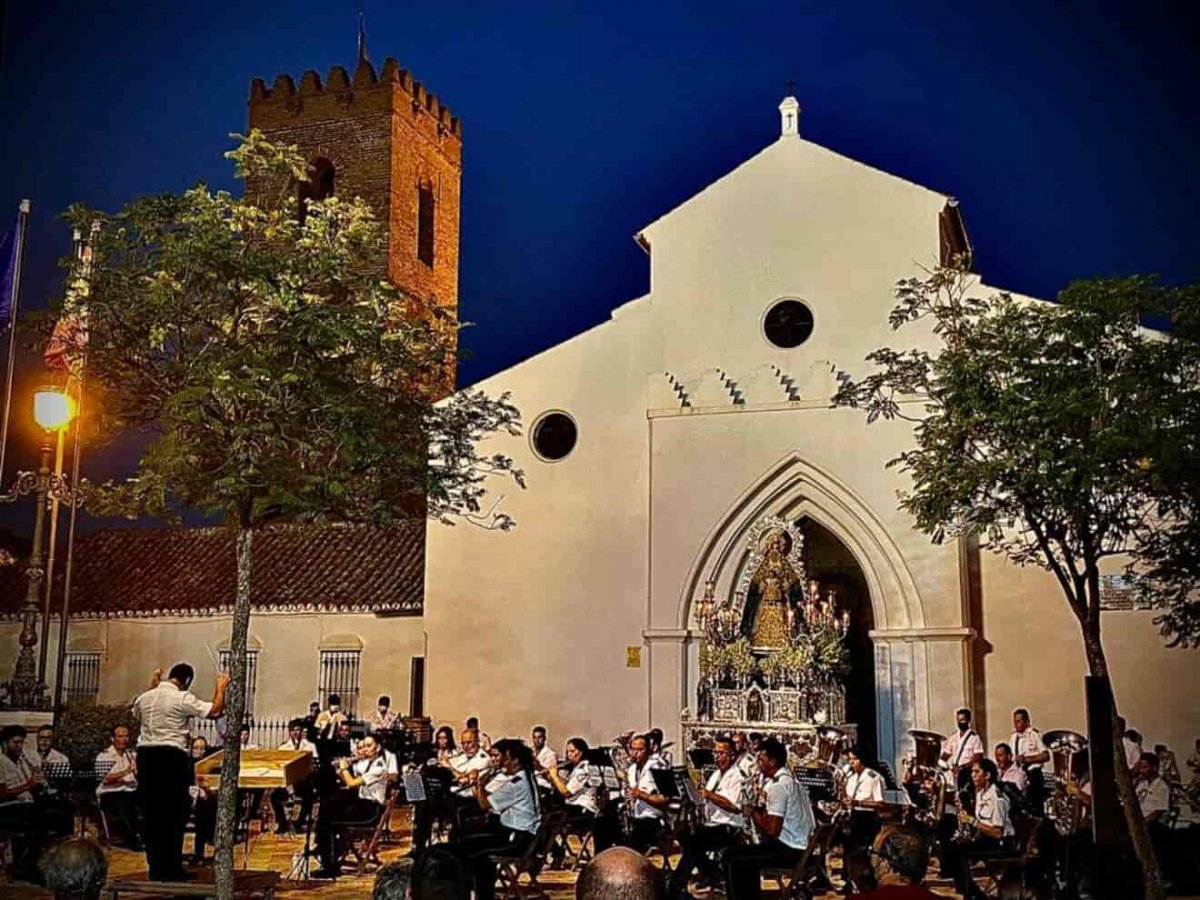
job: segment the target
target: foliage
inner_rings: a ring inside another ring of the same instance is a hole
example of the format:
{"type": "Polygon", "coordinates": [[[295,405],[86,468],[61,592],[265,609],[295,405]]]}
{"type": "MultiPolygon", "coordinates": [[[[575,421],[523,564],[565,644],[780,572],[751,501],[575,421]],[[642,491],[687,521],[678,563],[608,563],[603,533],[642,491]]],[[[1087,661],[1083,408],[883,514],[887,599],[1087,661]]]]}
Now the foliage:
{"type": "MultiPolygon", "coordinates": [[[[89,392],[100,437],[137,432],[149,437],[135,478],[109,485],[92,506],[103,514],[175,516],[184,507],[225,514],[254,525],[280,514],[387,522],[415,511],[446,520],[480,515],[486,475],[522,476],[507,457],[476,452],[480,439],[497,432],[519,434],[519,413],[507,400],[468,390],[435,404],[447,372],[453,371],[456,324],[431,304],[398,291],[382,275],[386,234],[361,198],[311,201],[301,223],[291,190],[243,199],[199,185],[181,194],[139,198],[114,215],[75,205],[66,218],[85,233],[97,222],[90,274],[71,261],[63,309],[87,316],[89,392]]],[[[305,167],[294,149],[271,144],[255,131],[229,154],[241,176],[259,176],[287,186],[305,167]]],[[[512,521],[499,515],[487,524],[506,529],[512,521]]]]}
{"type": "Polygon", "coordinates": [[[727,669],[735,677],[744,679],[750,676],[755,668],[756,660],[751,650],[749,639],[743,636],[729,644],[726,649],[727,655],[727,669]]]}
{"type": "Polygon", "coordinates": [[[128,727],[135,741],[139,731],[138,724],[133,717],[129,704],[93,705],[77,705],[67,707],[58,720],[55,736],[55,746],[70,759],[72,766],[77,769],[91,768],[97,754],[109,746],[111,730],[119,725],[128,727]]]}
{"type": "Polygon", "coordinates": [[[971,534],[1019,564],[1036,564],[1054,573],[1081,623],[1099,622],[1099,563],[1106,558],[1128,565],[1143,595],[1164,611],[1157,621],[1172,642],[1195,647],[1200,640],[1200,616],[1194,591],[1200,582],[1200,536],[1197,532],[1200,452],[1200,287],[1162,287],[1146,277],[1075,282],[1060,294],[1057,304],[1022,302],[1004,293],[981,299],[971,293],[973,282],[956,270],[937,269],[926,278],[899,281],[891,321],[894,328],[921,322],[931,330],[936,349],[878,350],[867,356],[875,371],[843,385],[833,404],[864,409],[869,417],[912,421],[916,446],[890,462],[911,476],[912,486],[900,503],[934,539],[971,534]],[[1170,331],[1153,333],[1140,324],[1148,315],[1169,321],[1170,331]]]}

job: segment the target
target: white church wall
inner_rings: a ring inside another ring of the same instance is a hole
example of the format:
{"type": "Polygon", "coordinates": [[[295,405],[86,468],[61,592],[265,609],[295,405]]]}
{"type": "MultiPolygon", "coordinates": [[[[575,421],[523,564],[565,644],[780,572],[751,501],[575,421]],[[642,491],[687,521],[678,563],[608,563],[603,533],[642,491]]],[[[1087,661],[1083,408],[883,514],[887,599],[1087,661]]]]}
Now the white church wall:
{"type": "MultiPolygon", "coordinates": [[[[1012,708],[1029,707],[1035,725],[1044,730],[1067,728],[1086,734],[1086,708],[1083,681],[1088,669],[1078,626],[1052,574],[1034,567],[1019,568],[993,553],[981,554],[981,575],[984,613],[983,634],[993,649],[985,658],[990,742],[1009,739],[1012,708]]],[[[1200,735],[1200,656],[1195,651],[1166,648],[1153,623],[1154,611],[1109,611],[1102,613],[1102,634],[1119,711],[1144,735],[1147,750],[1158,742],[1168,743],[1183,759],[1191,753],[1194,740],[1200,735]]]]}
{"type": "MultiPolygon", "coordinates": [[[[259,648],[255,714],[260,717],[286,717],[306,714],[309,702],[317,698],[321,642],[332,635],[355,635],[363,642],[360,663],[360,713],[370,712],[379,694],[391,694],[394,709],[407,712],[412,657],[424,655],[424,628],[420,617],[379,618],[371,614],[300,615],[267,613],[252,615],[250,627],[251,646],[259,648]]],[[[215,671],[210,655],[228,647],[230,616],[205,617],[162,617],[72,621],[69,631],[68,649],[101,651],[99,703],[118,703],[131,699],[147,687],[153,669],[186,660],[196,669],[195,693],[209,699],[214,686],[215,671]]],[[[20,628],[17,622],[0,623],[0,658],[15,659],[20,628]]],[[[58,622],[52,621],[48,671],[52,689],[57,649],[58,622]]]]}
{"type": "Polygon", "coordinates": [[[505,497],[500,508],[515,517],[518,527],[511,533],[489,532],[465,524],[428,527],[426,552],[427,708],[436,719],[457,722],[477,713],[489,735],[526,734],[534,722],[545,722],[557,742],[573,733],[598,741],[646,722],[644,670],[626,667],[626,647],[641,648],[646,596],[646,457],[645,378],[637,324],[645,307],[625,306],[620,322],[602,325],[481,384],[488,392],[510,391],[525,420],[526,436],[490,440],[484,450],[510,453],[528,475],[526,492],[495,481],[494,488],[505,497]],[[576,448],[560,462],[544,463],[531,450],[528,433],[545,410],[566,411],[578,424],[576,448]]]}

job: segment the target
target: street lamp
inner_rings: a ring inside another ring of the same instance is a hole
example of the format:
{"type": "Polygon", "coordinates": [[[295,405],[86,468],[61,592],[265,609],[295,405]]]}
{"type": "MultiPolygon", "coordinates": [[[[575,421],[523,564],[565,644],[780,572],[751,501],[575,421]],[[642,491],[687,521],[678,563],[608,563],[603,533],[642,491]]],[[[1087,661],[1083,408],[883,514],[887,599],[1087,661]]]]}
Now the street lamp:
{"type": "Polygon", "coordinates": [[[10,703],[19,709],[41,709],[47,706],[46,685],[38,680],[34,649],[38,642],[37,625],[40,588],[44,574],[43,532],[48,497],[53,496],[61,501],[76,502],[68,479],[52,471],[53,440],[57,433],[67,428],[74,417],[76,409],[74,400],[63,391],[51,387],[38,389],[34,395],[34,419],[43,430],[40,465],[36,472],[20,472],[13,486],[6,494],[0,495],[0,502],[11,502],[31,492],[37,497],[32,549],[27,569],[27,591],[22,611],[22,629],[19,636],[20,649],[13,675],[9,685],[10,703]]]}

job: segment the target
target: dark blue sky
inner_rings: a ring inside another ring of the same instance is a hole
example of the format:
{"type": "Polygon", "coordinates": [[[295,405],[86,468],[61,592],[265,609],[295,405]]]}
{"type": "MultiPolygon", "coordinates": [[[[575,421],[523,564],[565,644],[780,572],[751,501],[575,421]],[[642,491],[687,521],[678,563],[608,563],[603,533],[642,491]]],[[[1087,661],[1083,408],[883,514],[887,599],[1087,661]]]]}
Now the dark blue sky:
{"type": "Polygon", "coordinates": [[[5,220],[23,195],[33,200],[25,303],[41,307],[57,289],[56,259],[68,250],[69,234],[55,216],[74,200],[114,209],[136,194],[178,190],[198,180],[234,188],[226,160],[227,133],[244,129],[250,78],[354,64],[357,10],[366,11],[370,57],[378,64],[390,54],[446,102],[465,123],[460,310],[475,326],[463,339],[475,358],[463,365],[461,381],[474,381],[603,320],[610,309],[646,291],[649,268],[630,235],[774,140],[784,81],[795,80],[804,136],[846,155],[960,198],[983,276],[992,284],[1049,297],[1074,277],[1154,271],[1173,281],[1200,281],[1200,205],[1197,28],[1184,3],[758,3],[648,3],[542,4],[273,2],[268,4],[46,3],[7,3],[0,99],[3,120],[0,210],[5,220]]]}

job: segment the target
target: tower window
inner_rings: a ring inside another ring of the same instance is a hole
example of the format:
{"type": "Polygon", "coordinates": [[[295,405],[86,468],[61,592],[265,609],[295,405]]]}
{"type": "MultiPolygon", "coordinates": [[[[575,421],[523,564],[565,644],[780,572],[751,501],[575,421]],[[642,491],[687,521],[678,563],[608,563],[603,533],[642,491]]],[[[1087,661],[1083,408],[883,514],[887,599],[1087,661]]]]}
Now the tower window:
{"type": "Polygon", "coordinates": [[[418,188],[417,256],[420,261],[431,267],[434,263],[434,253],[435,203],[432,186],[423,183],[418,188]]]}
{"type": "Polygon", "coordinates": [[[786,299],[774,304],[767,312],[762,323],[763,332],[768,341],[775,346],[782,349],[789,349],[799,346],[807,340],[813,331],[814,321],[812,313],[808,306],[801,301],[790,299],[786,299]]]}
{"type": "Polygon", "coordinates": [[[309,163],[310,176],[308,180],[300,183],[298,193],[297,219],[303,226],[307,215],[307,205],[310,200],[318,201],[326,199],[334,195],[336,169],[328,159],[318,158],[309,163]]]}

